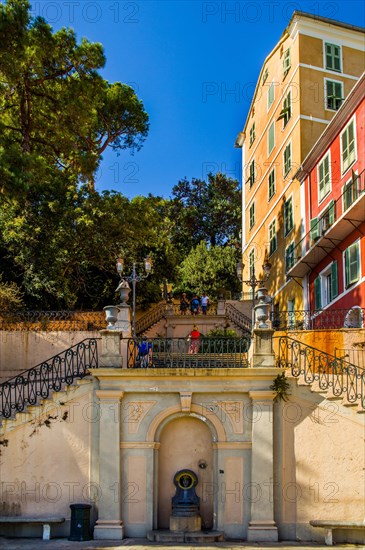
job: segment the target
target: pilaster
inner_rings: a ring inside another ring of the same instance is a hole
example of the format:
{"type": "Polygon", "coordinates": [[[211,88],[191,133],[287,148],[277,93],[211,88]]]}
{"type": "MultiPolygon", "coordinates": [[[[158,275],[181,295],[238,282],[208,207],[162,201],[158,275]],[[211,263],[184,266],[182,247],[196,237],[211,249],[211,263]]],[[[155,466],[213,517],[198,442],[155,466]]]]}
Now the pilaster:
{"type": "Polygon", "coordinates": [[[121,477],[120,442],[121,402],[123,396],[123,392],[118,390],[97,390],[95,395],[99,398],[100,406],[100,435],[99,458],[99,470],[100,496],[98,509],[99,513],[94,532],[94,539],[99,540],[106,540],[110,539],[121,540],[124,536],[123,522],[121,516],[120,490],[122,482],[121,477]]]}
{"type": "Polygon", "coordinates": [[[273,476],[273,391],[250,391],[249,395],[252,400],[252,404],[255,414],[256,421],[252,421],[252,445],[251,480],[252,487],[255,492],[251,502],[251,518],[248,529],[247,541],[268,541],[273,542],[278,541],[278,534],[276,525],[274,521],[273,476]]]}

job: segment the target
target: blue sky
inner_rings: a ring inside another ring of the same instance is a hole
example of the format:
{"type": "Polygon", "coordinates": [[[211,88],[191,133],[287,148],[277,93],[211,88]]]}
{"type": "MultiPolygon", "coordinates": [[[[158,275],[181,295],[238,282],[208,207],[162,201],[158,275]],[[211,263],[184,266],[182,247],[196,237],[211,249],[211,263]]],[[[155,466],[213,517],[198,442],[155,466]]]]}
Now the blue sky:
{"type": "Polygon", "coordinates": [[[37,0],[31,3],[33,15],[41,15],[56,29],[64,25],[75,29],[78,38],[84,37],[103,44],[107,60],[103,76],[110,81],[119,81],[132,84],[150,117],[150,132],[142,150],[131,156],[127,151],[118,156],[112,152],[105,154],[97,179],[97,190],[115,189],[130,197],[151,194],[169,197],[173,186],[182,178],[206,178],[208,172],[221,171],[240,180],[240,151],[233,147],[238,132],[242,129],[262,63],[281,35],[295,9],[339,20],[364,27],[364,1],[305,1],[283,2],[269,0],[262,2],[225,2],[128,0],[37,0]]]}

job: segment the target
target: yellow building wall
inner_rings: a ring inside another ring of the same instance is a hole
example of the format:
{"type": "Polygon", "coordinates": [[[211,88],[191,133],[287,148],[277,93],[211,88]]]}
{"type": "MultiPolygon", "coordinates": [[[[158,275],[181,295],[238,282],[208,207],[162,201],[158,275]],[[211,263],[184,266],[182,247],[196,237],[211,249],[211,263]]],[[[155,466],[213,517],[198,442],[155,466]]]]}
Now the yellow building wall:
{"type": "MultiPolygon", "coordinates": [[[[270,294],[274,296],[280,308],[286,309],[288,300],[295,300],[295,309],[304,309],[302,282],[287,281],[285,270],[285,249],[293,240],[296,244],[301,238],[302,214],[300,204],[300,186],[298,181],[292,180],[297,170],[336,112],[325,109],[325,78],[343,81],[345,97],[349,94],[357,80],[346,75],[360,76],[364,69],[365,61],[363,52],[346,46],[342,46],[343,70],[342,74],[324,70],[324,42],[327,38],[322,39],[299,33],[293,36],[285,35],[266,61],[263,70],[268,69],[268,76],[266,82],[262,84],[262,74],[247,120],[244,145],[244,170],[243,185],[245,216],[245,246],[243,257],[245,268],[243,275],[244,281],[250,279],[249,264],[250,252],[255,249],[255,268],[256,276],[262,274],[261,266],[268,254],[269,248],[269,225],[276,217],[278,248],[268,259],[272,264],[272,275],[267,284],[270,294]],[[283,232],[283,210],[284,200],[293,195],[294,228],[284,239],[283,232]],[[283,107],[283,100],[290,90],[292,101],[291,105],[292,111],[291,118],[285,128],[278,118],[283,107]],[[292,169],[284,180],[283,174],[283,149],[290,140],[292,147],[292,169]],[[268,193],[268,176],[274,166],[276,170],[276,194],[269,200],[268,193]],[[289,73],[283,78],[283,54],[289,46],[291,53],[291,67],[289,73]],[[273,121],[275,128],[275,146],[269,155],[268,151],[268,131],[273,121]],[[256,182],[250,187],[249,181],[249,166],[254,158],[256,166],[256,182]],[[275,95],[273,104],[268,111],[267,104],[268,89],[274,81],[275,95]],[[255,225],[250,228],[250,207],[255,201],[255,225]],[[255,122],[256,138],[250,146],[250,129],[255,122]]],[[[349,31],[348,36],[351,37],[360,34],[349,31]]],[[[243,291],[247,290],[244,284],[243,291]]]]}

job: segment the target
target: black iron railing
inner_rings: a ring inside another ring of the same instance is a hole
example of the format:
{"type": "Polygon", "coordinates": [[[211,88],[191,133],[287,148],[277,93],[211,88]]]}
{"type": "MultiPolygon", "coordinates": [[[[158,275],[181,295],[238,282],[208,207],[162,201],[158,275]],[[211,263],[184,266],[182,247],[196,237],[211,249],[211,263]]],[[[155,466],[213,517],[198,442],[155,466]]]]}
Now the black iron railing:
{"type": "Polygon", "coordinates": [[[106,328],[105,313],[102,311],[98,312],[88,311],[67,311],[17,311],[9,313],[1,313],[0,318],[0,330],[9,331],[29,330],[30,331],[83,331],[100,330],[106,328]]]}
{"type": "Polygon", "coordinates": [[[152,368],[240,368],[248,366],[248,350],[252,339],[248,337],[240,338],[222,338],[218,339],[202,338],[198,343],[185,338],[154,338],[150,339],[134,338],[128,339],[127,364],[128,368],[141,368],[145,367],[152,368]]]}
{"type": "Polygon", "coordinates": [[[279,337],[279,346],[277,360],[277,367],[290,369],[293,377],[302,377],[305,383],[310,384],[316,382],[321,390],[326,391],[330,390],[335,397],[343,397],[350,403],[355,403],[359,402],[362,408],[365,409],[365,370],[346,361],[342,358],[336,357],[298,341],[288,337],[279,337]]]}
{"type": "Polygon", "coordinates": [[[252,328],[252,320],[240,311],[230,303],[227,303],[225,307],[225,311],[228,318],[237,326],[250,335],[252,328]]]}
{"type": "Polygon", "coordinates": [[[52,392],[59,391],[66,385],[72,384],[75,379],[82,379],[87,375],[89,368],[98,368],[98,358],[97,339],[86,339],[76,345],[28,370],[21,373],[0,385],[0,418],[11,418],[15,413],[24,411],[28,405],[35,405],[42,399],[47,399],[52,392]]]}
{"type": "Polygon", "coordinates": [[[316,330],[327,329],[350,328],[362,328],[365,320],[365,308],[356,308],[350,309],[335,309],[307,310],[285,311],[275,311],[271,313],[272,326],[276,330],[316,330]]]}

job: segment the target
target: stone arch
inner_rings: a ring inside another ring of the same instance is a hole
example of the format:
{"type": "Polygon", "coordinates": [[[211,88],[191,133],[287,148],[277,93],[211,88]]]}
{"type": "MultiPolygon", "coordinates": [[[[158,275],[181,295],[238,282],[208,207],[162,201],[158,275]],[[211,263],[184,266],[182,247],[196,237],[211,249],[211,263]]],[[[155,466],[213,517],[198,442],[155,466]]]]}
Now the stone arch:
{"type": "Polygon", "coordinates": [[[173,420],[174,418],[184,416],[190,416],[201,419],[210,428],[212,435],[212,441],[217,442],[223,442],[227,441],[226,431],[222,422],[214,413],[208,417],[202,413],[202,408],[198,405],[192,404],[190,412],[182,412],[180,406],[171,407],[162,411],[154,418],[149,427],[146,436],[146,442],[155,442],[159,440],[159,435],[165,424],[173,420]]]}

